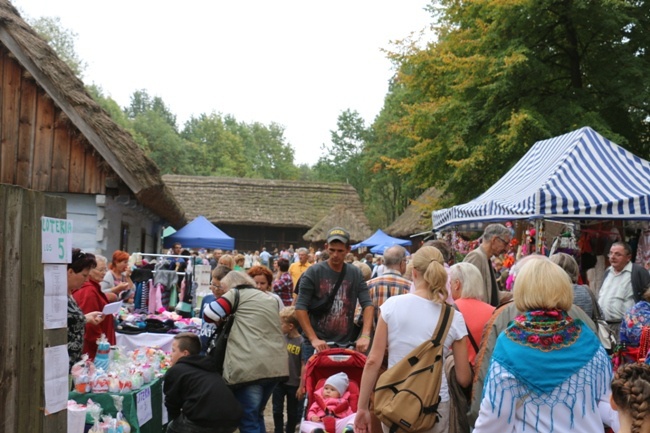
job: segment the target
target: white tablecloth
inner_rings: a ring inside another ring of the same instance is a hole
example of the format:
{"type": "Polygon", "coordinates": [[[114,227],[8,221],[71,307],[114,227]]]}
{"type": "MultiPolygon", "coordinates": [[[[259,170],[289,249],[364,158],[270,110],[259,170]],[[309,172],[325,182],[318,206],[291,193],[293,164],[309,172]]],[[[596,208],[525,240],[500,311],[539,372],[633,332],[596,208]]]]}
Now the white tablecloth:
{"type": "Polygon", "coordinates": [[[124,348],[128,351],[131,351],[140,347],[157,347],[166,352],[171,352],[171,348],[174,334],[147,333],[133,334],[116,333],[116,345],[124,348]]]}

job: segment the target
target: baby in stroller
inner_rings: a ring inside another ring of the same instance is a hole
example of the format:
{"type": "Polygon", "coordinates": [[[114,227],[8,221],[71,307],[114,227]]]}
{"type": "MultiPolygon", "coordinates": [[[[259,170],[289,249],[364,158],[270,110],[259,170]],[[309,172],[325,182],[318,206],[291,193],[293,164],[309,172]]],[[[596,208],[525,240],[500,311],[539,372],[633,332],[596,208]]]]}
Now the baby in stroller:
{"type": "MultiPolygon", "coordinates": [[[[340,372],[327,378],[322,386],[316,389],[313,396],[313,401],[310,406],[307,415],[307,420],[301,424],[301,433],[352,433],[355,414],[351,404],[351,390],[348,389],[350,385],[349,379],[346,373],[340,372]]],[[[354,386],[356,390],[355,398],[358,399],[358,387],[354,386]]]]}

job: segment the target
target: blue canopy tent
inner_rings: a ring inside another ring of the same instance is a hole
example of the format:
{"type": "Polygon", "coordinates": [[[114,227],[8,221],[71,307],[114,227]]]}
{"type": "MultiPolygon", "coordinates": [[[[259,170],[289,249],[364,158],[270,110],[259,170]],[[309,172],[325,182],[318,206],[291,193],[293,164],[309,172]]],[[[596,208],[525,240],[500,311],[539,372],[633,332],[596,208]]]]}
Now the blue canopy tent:
{"type": "Polygon", "coordinates": [[[584,127],[575,131],[553,138],[537,142],[503,177],[485,192],[472,201],[446,209],[434,211],[432,215],[434,230],[474,223],[503,221],[521,219],[538,219],[547,218],[555,220],[596,219],[650,219],[650,163],[636,156],[605,138],[589,127],[584,127]]]}
{"type": "Polygon", "coordinates": [[[203,248],[232,250],[234,247],[235,240],[226,234],[209,221],[204,216],[199,216],[176,232],[164,238],[163,242],[164,248],[170,248],[175,242],[180,242],[183,247],[194,248],[203,248]]]}
{"type": "Polygon", "coordinates": [[[370,247],[381,246],[388,247],[394,245],[410,246],[413,243],[409,240],[406,240],[389,236],[380,229],[378,229],[375,233],[368,238],[361,242],[357,244],[351,246],[352,251],[361,247],[370,247]]]}
{"type": "MultiPolygon", "coordinates": [[[[376,254],[383,255],[386,249],[394,245],[376,245],[378,246],[371,247],[370,250],[371,253],[376,254]]],[[[408,251],[406,252],[407,256],[411,254],[408,251]]]]}

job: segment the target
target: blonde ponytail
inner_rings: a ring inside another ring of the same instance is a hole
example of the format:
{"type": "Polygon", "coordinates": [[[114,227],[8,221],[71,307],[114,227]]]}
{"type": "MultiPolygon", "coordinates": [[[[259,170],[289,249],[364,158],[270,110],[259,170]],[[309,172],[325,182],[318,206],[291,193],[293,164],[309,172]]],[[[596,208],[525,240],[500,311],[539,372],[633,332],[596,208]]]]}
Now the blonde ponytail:
{"type": "Polygon", "coordinates": [[[419,249],[413,256],[413,266],[423,278],[431,292],[431,301],[442,303],[448,298],[448,292],[446,287],[447,281],[447,273],[443,265],[444,261],[442,254],[436,247],[426,246],[419,249]]]}

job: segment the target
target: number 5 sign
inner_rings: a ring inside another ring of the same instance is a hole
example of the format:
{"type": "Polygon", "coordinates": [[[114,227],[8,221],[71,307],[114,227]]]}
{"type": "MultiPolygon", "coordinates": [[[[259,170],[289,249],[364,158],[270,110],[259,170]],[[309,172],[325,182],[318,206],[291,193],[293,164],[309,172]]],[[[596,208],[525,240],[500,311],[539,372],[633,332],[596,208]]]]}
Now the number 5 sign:
{"type": "Polygon", "coordinates": [[[41,221],[42,247],[42,263],[71,263],[72,250],[72,230],[73,224],[71,220],[59,219],[42,216],[41,221]]]}

